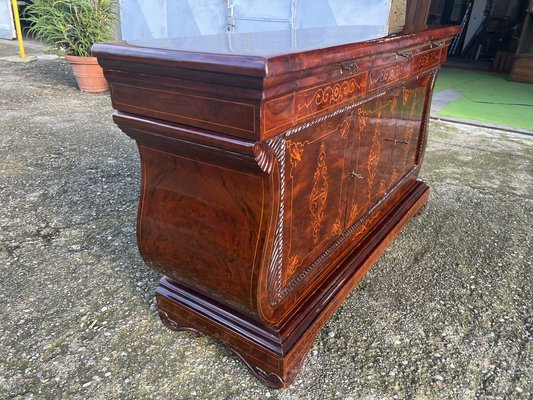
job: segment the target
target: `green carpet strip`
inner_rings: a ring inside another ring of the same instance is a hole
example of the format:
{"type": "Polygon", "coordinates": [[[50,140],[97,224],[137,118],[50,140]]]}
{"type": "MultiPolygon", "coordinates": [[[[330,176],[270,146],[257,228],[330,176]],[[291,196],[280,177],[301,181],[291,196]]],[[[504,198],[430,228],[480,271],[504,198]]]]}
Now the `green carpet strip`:
{"type": "Polygon", "coordinates": [[[438,114],[439,116],[461,118],[487,122],[522,129],[533,130],[533,85],[507,81],[507,75],[485,72],[443,68],[436,82],[435,93],[448,89],[452,89],[463,96],[445,106],[438,114]]]}

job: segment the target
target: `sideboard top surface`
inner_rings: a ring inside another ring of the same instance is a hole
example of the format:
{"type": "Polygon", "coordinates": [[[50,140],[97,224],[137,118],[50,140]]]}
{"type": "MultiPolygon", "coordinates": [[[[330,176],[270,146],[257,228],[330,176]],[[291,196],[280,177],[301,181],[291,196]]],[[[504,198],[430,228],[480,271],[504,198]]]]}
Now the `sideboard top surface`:
{"type": "Polygon", "coordinates": [[[242,33],[232,33],[180,38],[168,38],[112,42],[93,45],[93,54],[101,60],[110,59],[223,73],[262,77],[269,77],[302,70],[325,64],[354,58],[363,57],[401,47],[415,45],[422,41],[454,35],[458,28],[454,26],[434,28],[416,32],[405,31],[391,35],[387,35],[387,28],[383,26],[361,25],[357,26],[330,27],[266,32],[242,33]]]}

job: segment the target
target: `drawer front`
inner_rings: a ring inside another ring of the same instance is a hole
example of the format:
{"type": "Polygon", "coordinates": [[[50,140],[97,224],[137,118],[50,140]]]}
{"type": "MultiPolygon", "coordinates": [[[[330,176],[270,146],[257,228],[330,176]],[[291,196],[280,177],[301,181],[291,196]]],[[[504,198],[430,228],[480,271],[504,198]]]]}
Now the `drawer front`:
{"type": "Polygon", "coordinates": [[[441,48],[437,48],[420,54],[415,54],[412,52],[397,52],[398,57],[404,60],[372,70],[369,76],[369,91],[375,91],[379,89],[385,88],[398,82],[403,81],[420,73],[438,66],[441,58],[441,48]]]}
{"type": "Polygon", "coordinates": [[[326,83],[320,85],[316,85],[283,97],[267,101],[264,106],[264,124],[263,129],[266,134],[285,128],[354,101],[366,95],[367,81],[368,71],[356,74],[326,83]]]}
{"type": "Polygon", "coordinates": [[[267,100],[262,106],[262,124],[261,129],[264,136],[269,137],[279,133],[292,126],[319,117],[343,106],[363,99],[368,95],[397,84],[438,66],[441,58],[442,48],[441,44],[426,43],[415,48],[403,49],[394,52],[345,61],[327,66],[327,71],[325,66],[313,75],[296,80],[293,92],[277,98],[267,100]]]}
{"type": "Polygon", "coordinates": [[[255,105],[239,101],[212,97],[205,95],[179,91],[173,88],[147,87],[119,82],[111,82],[111,90],[114,109],[136,115],[149,117],[190,126],[212,130],[234,136],[252,139],[256,137],[256,114],[255,105]]]}

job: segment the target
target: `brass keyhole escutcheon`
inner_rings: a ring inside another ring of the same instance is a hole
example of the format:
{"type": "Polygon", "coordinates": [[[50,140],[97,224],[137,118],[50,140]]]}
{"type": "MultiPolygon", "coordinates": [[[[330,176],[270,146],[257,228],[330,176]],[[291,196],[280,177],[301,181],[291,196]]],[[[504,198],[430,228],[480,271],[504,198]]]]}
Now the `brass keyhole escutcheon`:
{"type": "Polygon", "coordinates": [[[357,64],[358,63],[353,62],[349,63],[341,64],[341,74],[345,72],[348,72],[352,74],[358,71],[359,68],[357,64]]]}
{"type": "Polygon", "coordinates": [[[349,178],[356,179],[363,179],[364,177],[363,175],[358,173],[354,171],[353,171],[351,172],[350,172],[349,176],[351,177],[349,178]]]}
{"type": "Polygon", "coordinates": [[[396,145],[400,144],[405,145],[409,144],[409,141],[393,139],[385,138],[384,140],[388,141],[393,142],[394,145],[396,145]]]}
{"type": "Polygon", "coordinates": [[[411,58],[412,56],[412,54],[407,52],[396,52],[396,55],[399,56],[403,57],[404,58],[411,58]]]}

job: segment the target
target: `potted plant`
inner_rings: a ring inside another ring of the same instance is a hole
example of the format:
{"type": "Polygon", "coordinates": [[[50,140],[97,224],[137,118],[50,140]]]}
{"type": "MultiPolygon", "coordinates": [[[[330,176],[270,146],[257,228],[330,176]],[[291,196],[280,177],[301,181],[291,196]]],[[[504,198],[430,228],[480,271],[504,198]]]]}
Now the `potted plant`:
{"type": "Polygon", "coordinates": [[[54,48],[65,51],[67,60],[71,63],[76,80],[81,91],[94,92],[100,92],[108,90],[107,82],[103,76],[103,72],[95,57],[91,57],[91,46],[95,43],[109,40],[113,38],[113,32],[111,24],[116,18],[112,8],[112,0],[34,0],[26,7],[25,18],[30,24],[29,32],[34,34],[36,38],[40,39],[49,44],[54,48]]]}

